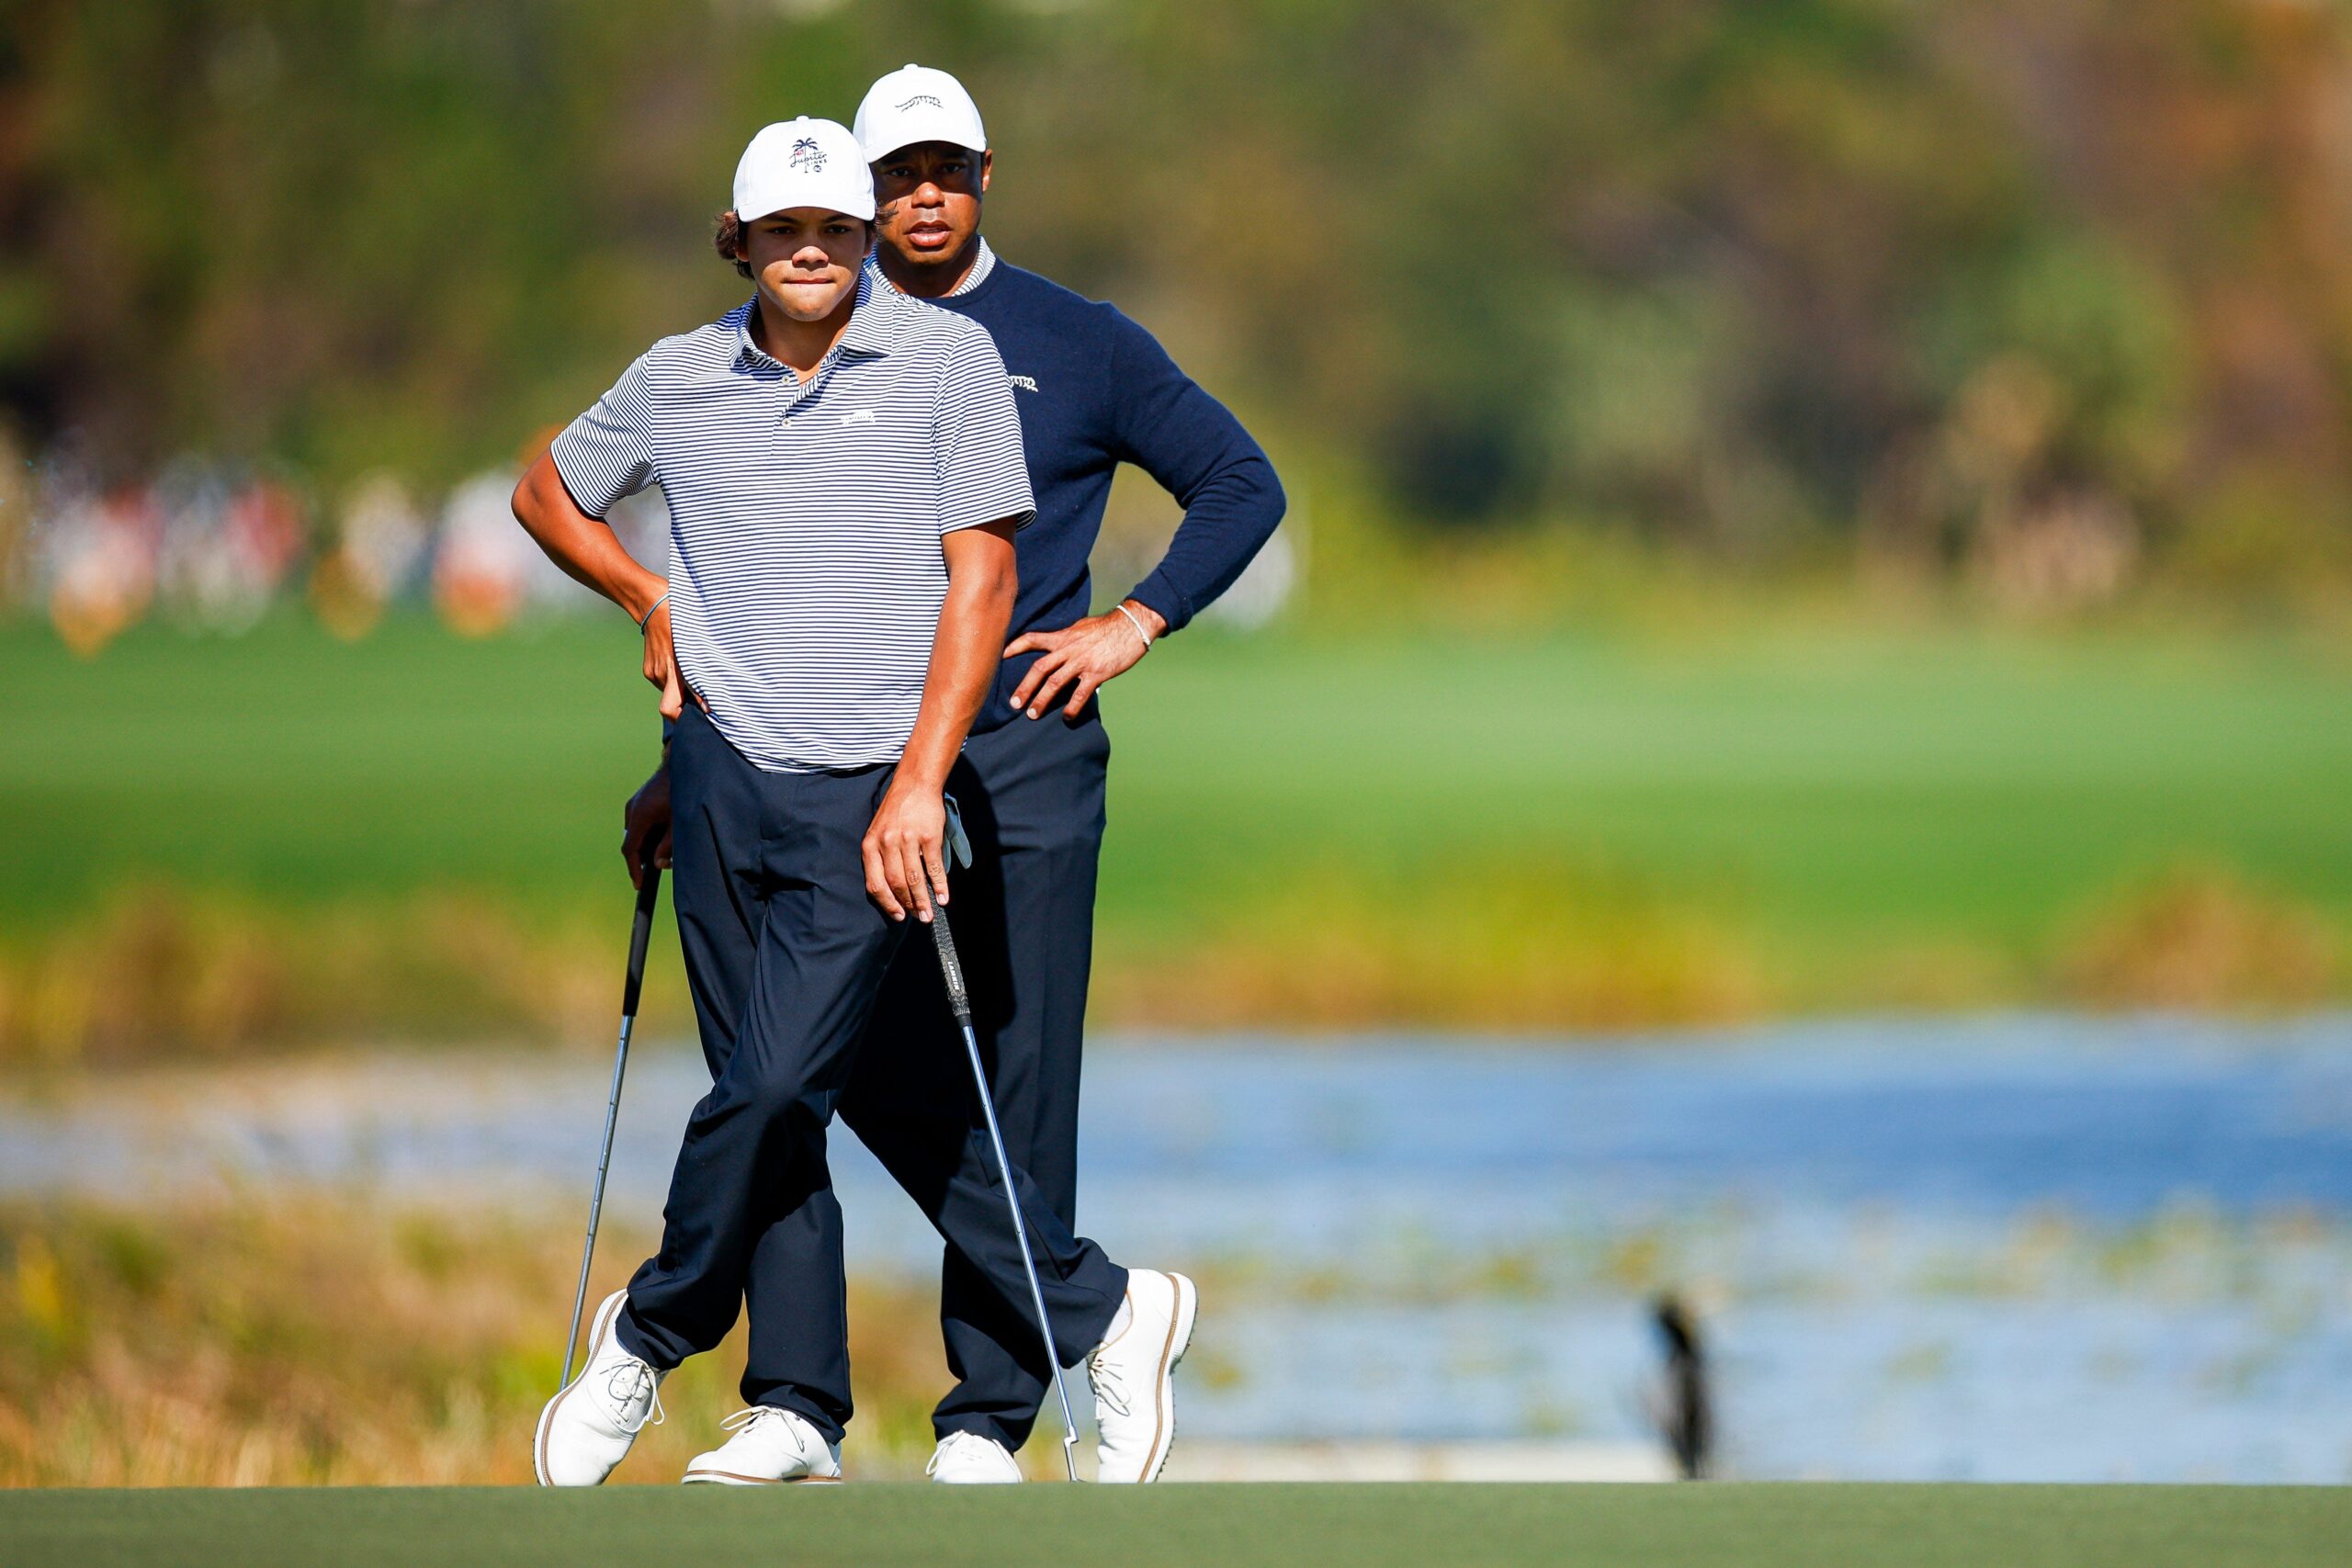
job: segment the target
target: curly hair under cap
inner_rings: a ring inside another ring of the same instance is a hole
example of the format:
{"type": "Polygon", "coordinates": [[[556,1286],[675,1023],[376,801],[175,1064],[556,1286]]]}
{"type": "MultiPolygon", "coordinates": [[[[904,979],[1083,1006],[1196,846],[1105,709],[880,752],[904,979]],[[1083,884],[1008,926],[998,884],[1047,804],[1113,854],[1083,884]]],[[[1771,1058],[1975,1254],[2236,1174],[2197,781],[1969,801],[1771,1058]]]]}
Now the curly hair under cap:
{"type": "Polygon", "coordinates": [[[739,253],[742,247],[742,228],[737,214],[729,209],[717,215],[714,220],[713,244],[719,257],[732,265],[741,276],[750,280],[753,276],[752,269],[739,253]]]}

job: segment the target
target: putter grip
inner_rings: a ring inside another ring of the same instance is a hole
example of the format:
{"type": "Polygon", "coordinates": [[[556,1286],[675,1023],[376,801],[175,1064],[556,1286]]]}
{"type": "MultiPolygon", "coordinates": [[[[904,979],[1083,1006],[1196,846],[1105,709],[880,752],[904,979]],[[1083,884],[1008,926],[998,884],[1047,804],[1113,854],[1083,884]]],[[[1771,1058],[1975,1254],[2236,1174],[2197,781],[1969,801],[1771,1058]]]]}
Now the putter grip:
{"type": "Polygon", "coordinates": [[[935,907],[931,924],[952,1011],[959,1022],[969,1022],[971,1012],[967,990],[945,911],[935,907]]]}
{"type": "Polygon", "coordinates": [[[633,1019],[638,1010],[652,920],[658,900],[662,873],[658,866],[647,864],[638,894],[631,934],[622,1007],[623,1017],[633,1019]]]}

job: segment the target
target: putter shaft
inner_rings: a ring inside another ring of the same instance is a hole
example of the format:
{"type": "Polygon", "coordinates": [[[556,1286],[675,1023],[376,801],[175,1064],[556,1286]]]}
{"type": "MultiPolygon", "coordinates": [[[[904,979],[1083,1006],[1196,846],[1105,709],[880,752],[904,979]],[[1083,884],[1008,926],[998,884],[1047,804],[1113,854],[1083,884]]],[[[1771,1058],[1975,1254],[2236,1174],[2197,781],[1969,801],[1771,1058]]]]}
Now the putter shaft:
{"type": "Polygon", "coordinates": [[[967,991],[944,908],[933,907],[932,929],[951,1007],[964,1040],[986,1126],[1000,1173],[1055,1390],[1064,1421],[1063,1455],[1069,1481],[1078,1481],[1075,1453],[1078,1431],[1043,1295],[1034,1253],[1013,1181],[1009,1158],[994,1108],[983,1058],[977,1042],[967,991]]]}
{"type": "Polygon", "coordinates": [[[571,1317],[560,1387],[570,1384],[580,1324],[590,1277],[630,1042],[640,995],[643,973],[661,876],[660,868],[650,864],[644,870],[635,908],[618,1035],[582,1255],[571,1317]]]}

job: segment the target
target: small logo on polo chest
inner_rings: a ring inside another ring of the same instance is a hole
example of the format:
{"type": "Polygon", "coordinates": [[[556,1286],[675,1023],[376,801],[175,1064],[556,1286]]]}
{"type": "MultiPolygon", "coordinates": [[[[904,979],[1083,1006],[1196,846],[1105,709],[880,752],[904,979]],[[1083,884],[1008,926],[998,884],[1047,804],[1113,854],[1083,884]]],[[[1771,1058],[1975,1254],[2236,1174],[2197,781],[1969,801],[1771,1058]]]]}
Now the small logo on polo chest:
{"type": "Polygon", "coordinates": [[[1033,378],[1020,375],[1008,375],[1008,382],[1014,388],[1033,392],[1039,391],[1038,384],[1033,378]]]}
{"type": "Polygon", "coordinates": [[[873,409],[862,408],[848,412],[842,415],[841,423],[844,425],[862,424],[870,425],[877,423],[873,409]]]}

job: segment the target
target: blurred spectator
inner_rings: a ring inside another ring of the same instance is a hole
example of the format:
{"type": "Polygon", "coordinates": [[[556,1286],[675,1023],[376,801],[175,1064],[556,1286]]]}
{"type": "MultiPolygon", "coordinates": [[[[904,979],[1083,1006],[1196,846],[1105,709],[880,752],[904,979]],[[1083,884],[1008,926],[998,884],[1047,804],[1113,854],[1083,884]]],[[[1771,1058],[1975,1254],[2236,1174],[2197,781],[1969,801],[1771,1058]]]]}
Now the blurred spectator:
{"type": "Polygon", "coordinates": [[[359,482],[344,506],[334,547],[321,556],[311,577],[310,593],[312,607],[323,625],[339,637],[354,640],[372,629],[388,605],[410,590],[432,545],[433,529],[397,475],[379,471],[359,482]]]}
{"type": "MultiPolygon", "coordinates": [[[[532,541],[513,515],[512,494],[519,474],[547,451],[560,425],[549,425],[537,434],[517,454],[517,469],[487,471],[462,484],[452,493],[446,510],[433,574],[434,602],[446,624],[466,636],[489,636],[508,626],[520,613],[576,614],[601,603],[597,596],[562,572],[532,541]]],[[[616,509],[614,523],[634,552],[650,528],[666,529],[666,508],[654,520],[639,497],[638,506],[616,509]]],[[[639,559],[667,561],[665,542],[656,555],[639,559]]]]}
{"type": "MultiPolygon", "coordinates": [[[[43,604],[61,637],[78,652],[93,655],[157,606],[184,626],[234,635],[254,626],[287,589],[310,544],[306,511],[300,491],[276,479],[239,480],[232,468],[188,454],[171,460],[152,483],[100,487],[71,455],[34,468],[0,441],[0,606],[43,604]]],[[[312,613],[335,635],[355,640],[373,630],[388,609],[426,592],[444,622],[467,636],[492,636],[529,615],[578,614],[598,601],[546,559],[512,518],[513,470],[501,468],[481,472],[452,491],[437,517],[421,505],[403,479],[386,470],[368,475],[350,491],[304,581],[312,613]]],[[[616,534],[638,558],[661,570],[668,562],[668,511],[657,489],[630,498],[609,519],[616,534]]]]}
{"type": "Polygon", "coordinates": [[[517,476],[503,468],[484,472],[460,485],[448,499],[432,570],[433,604],[445,623],[463,636],[486,637],[506,628],[525,603],[535,568],[546,559],[511,514],[511,497],[517,476]]]}
{"type": "Polygon", "coordinates": [[[153,596],[160,527],[148,491],[128,486],[103,496],[72,488],[69,480],[63,493],[45,501],[42,574],[48,584],[48,613],[62,639],[76,653],[91,657],[144,615],[153,596]]]}
{"type": "Polygon", "coordinates": [[[31,590],[35,479],[33,466],[10,434],[0,429],[0,606],[13,607],[28,602],[31,590]]]}
{"type": "Polygon", "coordinates": [[[164,611],[184,626],[194,627],[204,623],[203,599],[226,595],[233,564],[224,559],[225,520],[232,494],[230,476],[218,465],[205,458],[184,455],[167,462],[148,491],[155,525],[154,599],[164,611]]]}
{"type": "Polygon", "coordinates": [[[185,626],[234,634],[249,629],[268,609],[290,570],[305,552],[307,530],[304,509],[298,492],[283,483],[259,478],[236,485],[220,468],[184,457],[168,465],[150,493],[158,531],[157,589],[163,606],[185,626]]]}

